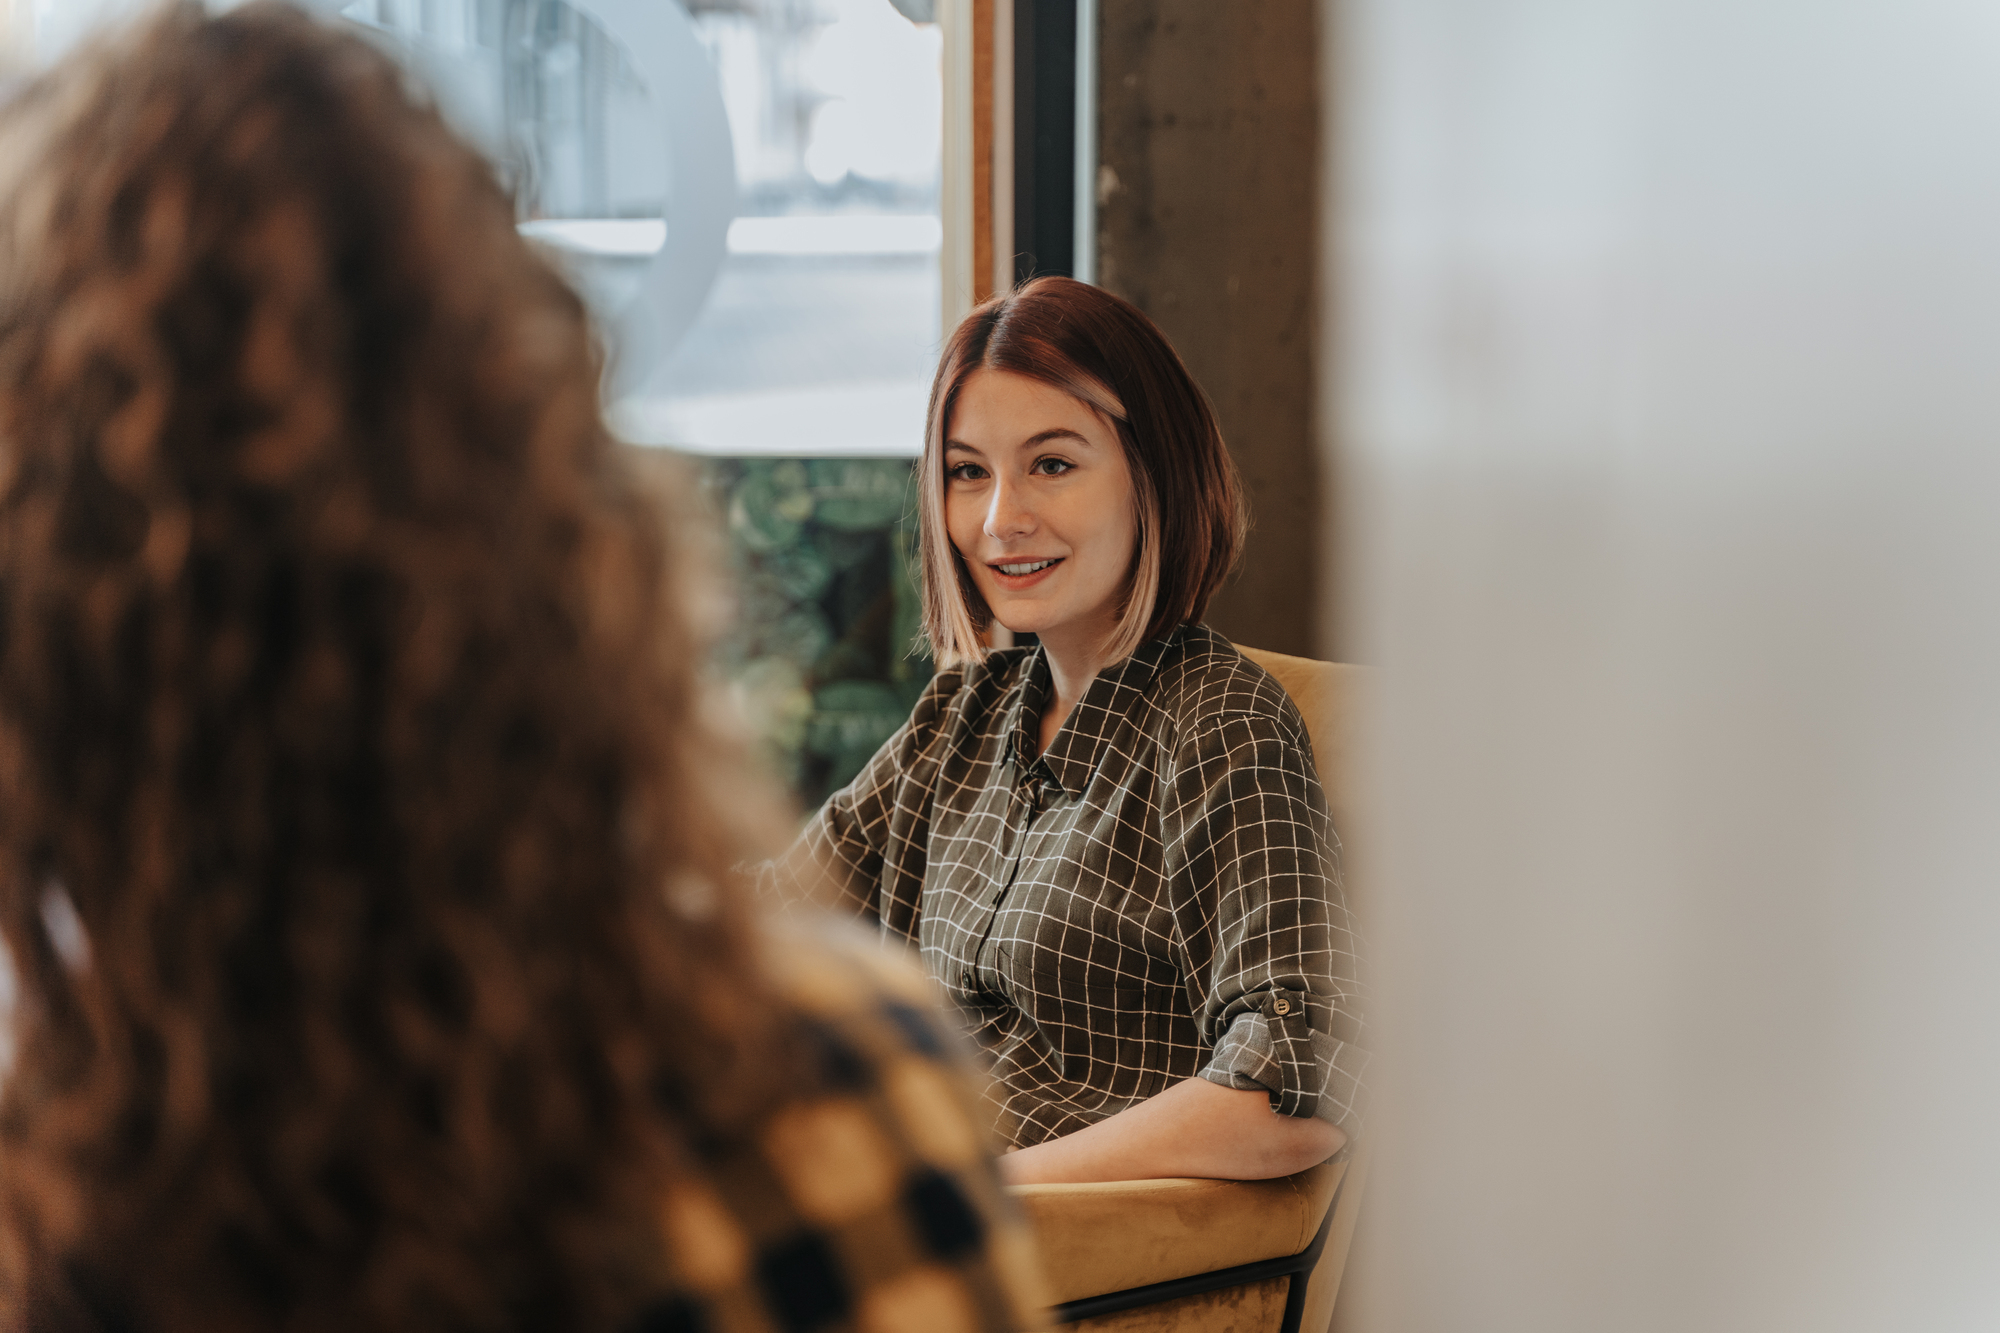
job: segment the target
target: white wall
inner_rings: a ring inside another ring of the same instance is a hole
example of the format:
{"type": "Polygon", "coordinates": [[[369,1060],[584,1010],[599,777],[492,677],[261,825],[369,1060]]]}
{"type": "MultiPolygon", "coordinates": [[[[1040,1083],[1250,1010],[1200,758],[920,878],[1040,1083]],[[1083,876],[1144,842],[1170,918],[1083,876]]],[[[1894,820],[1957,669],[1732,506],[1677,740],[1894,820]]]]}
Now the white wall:
{"type": "Polygon", "coordinates": [[[2000,1329],[2000,6],[1958,0],[1350,0],[1330,10],[1332,113],[1336,443],[1354,476],[1347,530],[1359,640],[1382,671],[1373,781],[1384,815],[1368,834],[1386,1077],[1359,1328],[1395,1333],[2000,1329]]]}

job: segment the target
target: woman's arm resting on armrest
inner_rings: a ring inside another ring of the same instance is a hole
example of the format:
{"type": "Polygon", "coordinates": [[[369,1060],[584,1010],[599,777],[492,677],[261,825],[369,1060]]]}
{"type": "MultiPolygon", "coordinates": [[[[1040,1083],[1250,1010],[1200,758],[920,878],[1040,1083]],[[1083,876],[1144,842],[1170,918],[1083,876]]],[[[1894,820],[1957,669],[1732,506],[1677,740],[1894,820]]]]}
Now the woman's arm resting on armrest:
{"type": "Polygon", "coordinates": [[[1323,1120],[1279,1115],[1271,1111],[1268,1094],[1260,1089],[1236,1090],[1196,1077],[1184,1081],[1120,1113],[1073,1134],[1006,1154],[1000,1161],[1002,1176],[1010,1184],[1104,1181],[1180,1177],[1250,1180],[1289,1176],[1323,1161],[1344,1146],[1344,1133],[1323,1120]]]}

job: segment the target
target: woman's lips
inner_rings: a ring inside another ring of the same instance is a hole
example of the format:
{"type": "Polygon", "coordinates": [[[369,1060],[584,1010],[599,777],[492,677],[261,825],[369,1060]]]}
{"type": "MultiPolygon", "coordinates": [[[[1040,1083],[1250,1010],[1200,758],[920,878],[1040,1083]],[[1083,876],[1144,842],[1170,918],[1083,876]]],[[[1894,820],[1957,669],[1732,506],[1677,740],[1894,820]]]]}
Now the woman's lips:
{"type": "Polygon", "coordinates": [[[1001,588],[1012,591],[1021,590],[1034,586],[1052,573],[1062,562],[1062,557],[1049,559],[1006,561],[988,563],[987,567],[1001,588]],[[1025,573],[1007,573],[1007,569],[1018,569],[1040,565],[1025,573]]]}

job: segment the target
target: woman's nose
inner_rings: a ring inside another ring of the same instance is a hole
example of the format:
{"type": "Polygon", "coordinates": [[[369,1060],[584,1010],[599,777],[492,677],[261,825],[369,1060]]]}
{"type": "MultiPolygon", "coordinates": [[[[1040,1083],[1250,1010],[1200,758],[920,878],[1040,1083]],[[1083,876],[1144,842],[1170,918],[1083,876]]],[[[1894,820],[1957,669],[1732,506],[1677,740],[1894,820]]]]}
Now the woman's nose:
{"type": "Polygon", "coordinates": [[[1006,540],[1026,535],[1034,530],[1036,524],[1033,512],[1024,501],[1025,497],[1010,480],[996,479],[984,524],[984,533],[997,540],[1006,540]]]}

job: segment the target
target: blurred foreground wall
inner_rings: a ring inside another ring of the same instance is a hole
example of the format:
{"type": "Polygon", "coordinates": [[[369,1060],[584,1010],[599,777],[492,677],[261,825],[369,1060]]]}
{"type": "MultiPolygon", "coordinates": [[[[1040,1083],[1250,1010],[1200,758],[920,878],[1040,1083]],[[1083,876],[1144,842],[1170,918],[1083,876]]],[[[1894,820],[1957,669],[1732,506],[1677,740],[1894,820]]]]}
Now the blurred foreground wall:
{"type": "Polygon", "coordinates": [[[1349,0],[1333,11],[1337,355],[1327,365],[1344,411],[1334,440],[1354,475],[1346,530],[1359,645],[1381,668],[1372,783],[1384,813],[1368,839],[1387,1086],[1373,1122],[1381,1151],[1348,1328],[1393,1333],[1754,1333],[2000,1329],[2000,271],[2000,7],[1943,0],[1349,0]]]}

